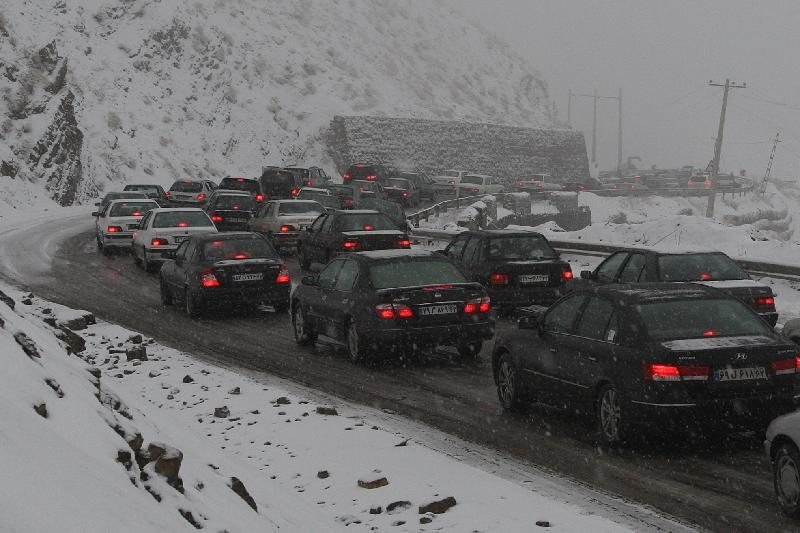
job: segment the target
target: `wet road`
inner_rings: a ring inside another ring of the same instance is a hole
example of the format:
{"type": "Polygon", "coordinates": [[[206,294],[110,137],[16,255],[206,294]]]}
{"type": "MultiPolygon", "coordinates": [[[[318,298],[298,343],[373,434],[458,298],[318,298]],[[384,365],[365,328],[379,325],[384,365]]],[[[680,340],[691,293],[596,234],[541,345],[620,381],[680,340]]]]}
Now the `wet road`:
{"type": "MultiPolygon", "coordinates": [[[[398,412],[468,440],[480,443],[601,490],[611,492],[713,530],[771,531],[796,530],[795,525],[783,517],[774,502],[768,461],[763,456],[760,436],[738,435],[723,443],[710,444],[681,438],[669,443],[640,443],[623,450],[598,450],[593,444],[593,425],[578,416],[538,405],[521,414],[507,415],[499,409],[488,363],[488,348],[477,363],[461,364],[442,352],[408,366],[393,363],[370,368],[352,366],[341,348],[323,342],[315,348],[298,348],[293,341],[288,315],[279,316],[266,310],[253,318],[222,313],[192,321],[177,309],[160,306],[156,275],[143,273],[127,255],[104,257],[95,250],[89,218],[85,213],[70,221],[44,222],[23,231],[0,230],[0,270],[6,278],[60,304],[91,311],[104,319],[141,332],[165,344],[194,353],[227,367],[263,370],[347,399],[398,412]],[[52,270],[43,266],[52,257],[52,270]]],[[[287,258],[295,281],[301,276],[295,260],[287,258]]],[[[663,526],[656,516],[650,523],[642,521],[641,526],[663,526]]]]}

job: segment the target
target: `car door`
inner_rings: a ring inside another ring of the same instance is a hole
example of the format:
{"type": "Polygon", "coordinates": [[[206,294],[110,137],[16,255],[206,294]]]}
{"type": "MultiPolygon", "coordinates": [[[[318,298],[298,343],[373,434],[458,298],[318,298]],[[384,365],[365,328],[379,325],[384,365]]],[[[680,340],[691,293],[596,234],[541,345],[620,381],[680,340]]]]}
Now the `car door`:
{"type": "Polygon", "coordinates": [[[463,255],[461,259],[461,264],[471,281],[475,281],[481,283],[486,283],[480,279],[480,272],[479,263],[484,240],[480,235],[473,235],[469,240],[464,248],[463,255]]]}
{"type": "Polygon", "coordinates": [[[248,226],[251,231],[261,233],[265,233],[264,225],[265,223],[264,217],[268,209],[272,202],[267,203],[262,205],[258,208],[253,217],[249,220],[248,226]]]}
{"type": "Polygon", "coordinates": [[[358,302],[353,292],[359,275],[359,264],[355,259],[349,258],[343,258],[341,268],[338,272],[334,288],[328,295],[326,302],[326,306],[328,310],[327,314],[331,322],[331,330],[336,333],[335,338],[344,339],[345,331],[345,323],[348,316],[353,316],[354,308],[358,302]]]}
{"type": "Polygon", "coordinates": [[[618,329],[617,322],[617,314],[613,303],[609,300],[593,294],[585,305],[576,326],[575,335],[565,337],[564,344],[570,346],[569,353],[575,354],[562,359],[563,379],[574,382],[580,390],[578,394],[592,391],[595,384],[599,382],[607,375],[606,367],[614,364],[618,329]]]}
{"type": "Polygon", "coordinates": [[[470,237],[469,235],[460,235],[453,239],[444,250],[445,255],[455,262],[460,264],[463,256],[464,249],[470,237]]]}
{"type": "Polygon", "coordinates": [[[304,250],[304,253],[308,259],[312,261],[315,259],[315,255],[317,251],[315,248],[315,242],[321,230],[322,226],[329,215],[325,214],[322,214],[312,223],[302,235],[301,240],[302,246],[304,250]]]}
{"type": "Polygon", "coordinates": [[[320,333],[331,337],[336,338],[336,329],[333,321],[330,315],[330,308],[332,304],[328,301],[335,289],[337,275],[342,267],[344,259],[338,259],[325,266],[316,277],[316,285],[310,288],[306,299],[307,305],[307,315],[313,328],[320,333]]]}
{"type": "Polygon", "coordinates": [[[643,280],[643,275],[646,262],[645,255],[640,253],[631,253],[627,261],[620,272],[617,282],[622,283],[636,283],[643,280]]]}
{"type": "Polygon", "coordinates": [[[144,242],[147,237],[149,227],[154,217],[152,211],[146,214],[140,222],[140,226],[138,230],[133,233],[132,253],[135,257],[135,251],[136,247],[142,246],[144,242]]]}
{"type": "Polygon", "coordinates": [[[594,272],[593,279],[596,283],[603,284],[615,283],[618,277],[618,275],[623,265],[628,258],[629,252],[616,252],[610,256],[599,265],[594,272]]]}
{"type": "Polygon", "coordinates": [[[167,261],[162,267],[161,274],[168,285],[173,294],[180,294],[186,286],[186,275],[185,277],[187,251],[192,241],[185,241],[178,246],[175,252],[175,259],[172,261],[167,261]]]}
{"type": "Polygon", "coordinates": [[[333,248],[337,240],[333,232],[332,228],[336,218],[334,214],[329,214],[326,217],[319,232],[315,232],[315,247],[316,259],[322,263],[326,263],[337,254],[339,250],[333,248]]]}

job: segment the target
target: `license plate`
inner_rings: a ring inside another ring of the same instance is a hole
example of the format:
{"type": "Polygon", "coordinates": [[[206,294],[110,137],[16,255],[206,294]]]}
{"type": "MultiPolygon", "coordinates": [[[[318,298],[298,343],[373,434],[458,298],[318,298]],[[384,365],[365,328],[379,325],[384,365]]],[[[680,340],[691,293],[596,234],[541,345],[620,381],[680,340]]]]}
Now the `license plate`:
{"type": "Polygon", "coordinates": [[[545,283],[549,281],[549,275],[545,274],[537,274],[533,275],[523,275],[518,277],[519,283],[545,283]]]}
{"type": "Polygon", "coordinates": [[[717,381],[737,381],[744,380],[767,379],[766,367],[747,367],[745,368],[730,368],[718,369],[714,371],[714,379],[717,381]]]}
{"type": "Polygon", "coordinates": [[[239,218],[231,218],[227,221],[234,223],[242,223],[247,221],[247,219],[239,218]]]}
{"type": "Polygon", "coordinates": [[[234,274],[232,277],[233,281],[237,282],[244,281],[256,281],[263,280],[263,273],[248,273],[246,274],[234,274]]]}
{"type": "Polygon", "coordinates": [[[174,239],[175,243],[181,243],[187,239],[189,237],[185,236],[175,236],[174,239]]]}
{"type": "Polygon", "coordinates": [[[457,305],[446,304],[448,305],[438,305],[422,307],[418,308],[418,313],[420,316],[437,315],[449,314],[453,314],[457,313],[457,305]]]}

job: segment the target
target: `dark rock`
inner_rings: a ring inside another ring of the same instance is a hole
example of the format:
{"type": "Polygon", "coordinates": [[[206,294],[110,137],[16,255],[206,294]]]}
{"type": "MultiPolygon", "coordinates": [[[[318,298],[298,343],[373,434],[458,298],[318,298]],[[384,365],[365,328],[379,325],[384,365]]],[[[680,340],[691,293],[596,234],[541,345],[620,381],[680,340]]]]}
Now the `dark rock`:
{"type": "Polygon", "coordinates": [[[151,443],[148,447],[148,452],[152,460],[156,460],[154,468],[155,472],[164,477],[173,485],[179,481],[179,473],[183,457],[183,453],[179,449],[160,443],[151,443]]]}
{"type": "Polygon", "coordinates": [[[86,342],[84,338],[73,331],[65,327],[60,327],[55,336],[66,343],[68,347],[68,352],[76,354],[84,351],[86,347],[86,342]]]}
{"type": "Polygon", "coordinates": [[[43,314],[48,315],[52,314],[52,309],[48,308],[45,308],[41,310],[42,315],[43,314]]]}
{"type": "Polygon", "coordinates": [[[336,409],[332,407],[318,406],[316,408],[316,413],[321,415],[334,416],[338,416],[338,413],[336,409]]]}
{"type": "Polygon", "coordinates": [[[53,389],[56,394],[59,398],[63,398],[64,394],[60,386],[57,381],[53,378],[46,378],[45,383],[52,389],[53,389]]]}
{"type": "Polygon", "coordinates": [[[227,406],[225,406],[221,407],[215,408],[214,415],[215,417],[220,418],[227,418],[230,414],[230,412],[227,406]]]}
{"type": "Polygon", "coordinates": [[[362,488],[369,489],[374,489],[379,488],[385,486],[389,484],[387,477],[381,477],[377,478],[358,479],[358,486],[362,488]]]}
{"type": "Polygon", "coordinates": [[[38,414],[44,418],[48,418],[48,413],[47,408],[45,403],[39,403],[41,404],[34,405],[34,409],[36,412],[38,414]]]}
{"type": "Polygon", "coordinates": [[[536,521],[536,526],[547,528],[551,527],[551,525],[549,521],[545,521],[544,520],[540,521],[536,521]]]}
{"type": "Polygon", "coordinates": [[[160,376],[161,374],[160,372],[156,371],[150,371],[148,375],[150,378],[154,378],[160,376]]]}
{"type": "Polygon", "coordinates": [[[194,382],[194,379],[189,375],[185,375],[182,381],[186,384],[194,382]]]}
{"type": "Polygon", "coordinates": [[[143,345],[139,345],[125,350],[126,357],[128,361],[136,359],[143,361],[148,361],[146,347],[143,345]]]}
{"type": "Polygon", "coordinates": [[[278,397],[280,398],[276,399],[274,403],[278,405],[286,405],[291,404],[291,400],[286,397],[278,397]]]}
{"type": "Polygon", "coordinates": [[[330,474],[329,473],[327,470],[320,470],[322,471],[318,471],[317,476],[320,479],[324,479],[328,478],[330,474]]]}
{"type": "Polygon", "coordinates": [[[233,395],[237,395],[241,394],[241,391],[239,386],[235,387],[229,391],[229,394],[233,395]]]}
{"type": "Polygon", "coordinates": [[[231,477],[230,482],[228,486],[239,496],[256,512],[258,512],[256,503],[252,497],[247,490],[243,483],[236,477],[231,477]]]}
{"type": "Polygon", "coordinates": [[[86,371],[88,371],[90,375],[94,376],[95,378],[100,379],[102,374],[101,370],[99,368],[95,367],[91,367],[86,371]]]}
{"type": "Polygon", "coordinates": [[[450,496],[441,500],[431,502],[425,505],[420,506],[418,510],[419,514],[428,514],[426,513],[442,514],[452,507],[456,505],[457,503],[454,497],[450,496]]]}
{"type": "Polygon", "coordinates": [[[130,375],[134,373],[134,371],[129,369],[124,369],[123,372],[123,374],[128,375],[130,375]]]}
{"type": "Polygon", "coordinates": [[[0,176],[5,176],[13,178],[15,177],[18,171],[18,167],[12,162],[3,160],[0,163],[0,176]]]}
{"type": "Polygon", "coordinates": [[[90,325],[96,324],[96,320],[93,314],[89,313],[81,316],[67,321],[63,323],[64,327],[74,331],[78,331],[86,329],[90,325]]]}
{"type": "Polygon", "coordinates": [[[406,522],[402,520],[399,520],[394,522],[390,525],[395,526],[401,526],[405,524],[406,522]]]}
{"type": "Polygon", "coordinates": [[[57,326],[57,322],[55,318],[55,317],[50,316],[52,317],[45,317],[43,320],[44,323],[54,328],[58,327],[57,326]]]}
{"type": "Polygon", "coordinates": [[[142,344],[143,340],[143,338],[141,334],[137,334],[128,338],[128,342],[129,342],[133,344],[142,344]]]}
{"type": "Polygon", "coordinates": [[[382,512],[382,507],[380,506],[373,506],[375,507],[371,507],[369,511],[369,514],[381,514],[382,512]]]}
{"type": "Polygon", "coordinates": [[[143,444],[143,439],[142,435],[138,432],[137,432],[132,435],[126,435],[126,441],[130,447],[133,451],[138,453],[140,451],[143,444]]]}
{"type": "Polygon", "coordinates": [[[120,463],[124,465],[126,469],[130,469],[132,466],[132,456],[130,450],[124,450],[120,449],[122,450],[118,450],[118,454],[116,460],[120,463]]]}
{"type": "Polygon", "coordinates": [[[395,447],[403,447],[407,446],[410,439],[406,439],[395,445],[395,447]]]}
{"type": "Polygon", "coordinates": [[[183,509],[179,509],[179,512],[184,519],[185,519],[193,526],[197,529],[202,529],[202,525],[193,517],[191,511],[183,509]]]}
{"type": "Polygon", "coordinates": [[[22,300],[22,303],[25,305],[32,305],[32,301],[30,298],[26,298],[22,300]]]}
{"type": "Polygon", "coordinates": [[[428,524],[432,522],[432,518],[427,516],[424,516],[419,519],[420,524],[428,524]]]}
{"type": "Polygon", "coordinates": [[[16,341],[21,347],[24,352],[31,358],[40,358],[41,356],[35,343],[25,333],[20,331],[14,334],[14,337],[16,341]]]}
{"type": "Polygon", "coordinates": [[[388,514],[395,514],[406,510],[412,506],[412,503],[409,501],[396,501],[387,505],[386,510],[388,514]]]}

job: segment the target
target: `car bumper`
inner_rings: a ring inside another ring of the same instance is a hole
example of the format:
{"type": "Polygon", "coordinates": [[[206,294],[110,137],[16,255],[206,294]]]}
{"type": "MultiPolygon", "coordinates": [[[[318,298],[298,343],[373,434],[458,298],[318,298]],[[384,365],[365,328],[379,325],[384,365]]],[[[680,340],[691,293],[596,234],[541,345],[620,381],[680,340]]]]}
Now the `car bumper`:
{"type": "Polygon", "coordinates": [[[407,346],[411,345],[426,346],[440,345],[445,346],[453,346],[490,340],[494,337],[495,325],[494,319],[468,324],[441,325],[421,327],[391,328],[377,328],[363,333],[370,344],[376,345],[387,350],[391,350],[399,346],[407,346]]]}
{"type": "Polygon", "coordinates": [[[104,247],[122,247],[129,248],[132,244],[133,237],[132,233],[116,233],[112,234],[103,234],[101,238],[104,247]]]}
{"type": "Polygon", "coordinates": [[[284,247],[293,247],[298,245],[300,235],[299,232],[287,232],[279,233],[273,234],[273,241],[275,246],[284,247]]]}
{"type": "Polygon", "coordinates": [[[249,221],[244,222],[227,222],[215,223],[215,226],[219,232],[228,231],[249,231],[249,221]]]}
{"type": "Polygon", "coordinates": [[[174,252],[178,247],[177,243],[174,245],[170,245],[160,246],[157,248],[145,248],[145,252],[147,261],[153,263],[162,262],[168,259],[164,255],[169,252],[174,252]]]}
{"type": "Polygon", "coordinates": [[[499,308],[508,309],[533,305],[549,306],[557,300],[564,294],[564,290],[559,287],[546,287],[512,288],[491,288],[487,289],[493,308],[499,308]]]}
{"type": "Polygon", "coordinates": [[[203,302],[213,304],[261,303],[269,305],[284,303],[288,302],[291,288],[290,283],[275,285],[236,287],[199,288],[194,292],[195,296],[199,296],[203,302]]]}

